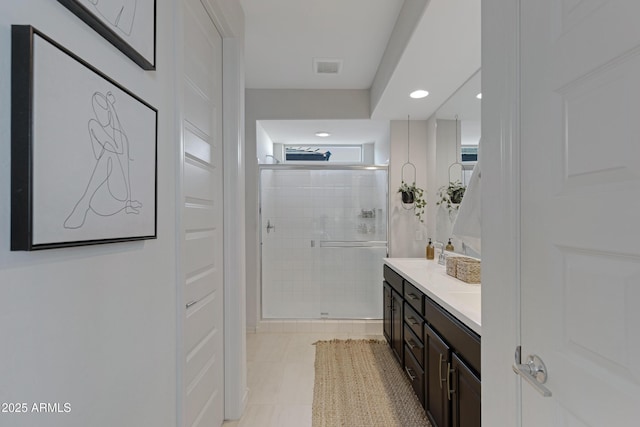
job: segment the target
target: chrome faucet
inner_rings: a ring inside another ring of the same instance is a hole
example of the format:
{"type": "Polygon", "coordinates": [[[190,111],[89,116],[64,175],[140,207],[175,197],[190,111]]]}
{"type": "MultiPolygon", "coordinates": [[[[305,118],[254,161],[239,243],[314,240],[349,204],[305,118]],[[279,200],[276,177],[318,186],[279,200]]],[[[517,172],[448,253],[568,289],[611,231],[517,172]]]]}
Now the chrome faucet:
{"type": "Polygon", "coordinates": [[[444,243],[440,241],[436,241],[434,245],[435,246],[437,247],[439,244],[440,249],[440,253],[438,259],[438,264],[443,265],[445,265],[446,261],[446,257],[444,249],[445,247],[444,243]]]}

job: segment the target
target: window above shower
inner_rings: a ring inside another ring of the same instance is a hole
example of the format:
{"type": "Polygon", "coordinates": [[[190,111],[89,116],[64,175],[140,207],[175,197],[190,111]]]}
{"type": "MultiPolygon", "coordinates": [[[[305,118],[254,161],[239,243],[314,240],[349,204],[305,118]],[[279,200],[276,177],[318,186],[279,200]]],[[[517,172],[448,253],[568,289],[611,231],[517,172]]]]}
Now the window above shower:
{"type": "Polygon", "coordinates": [[[278,153],[275,157],[284,158],[284,163],[297,162],[324,162],[354,164],[369,163],[373,163],[373,144],[353,145],[292,145],[274,144],[274,153],[278,153]],[[365,161],[364,150],[364,146],[370,146],[367,151],[371,160],[365,161]],[[284,149],[283,157],[278,151],[284,149]]]}
{"type": "Polygon", "coordinates": [[[327,165],[333,164],[352,165],[388,165],[390,146],[390,121],[361,119],[362,120],[261,120],[256,122],[257,157],[260,164],[282,164],[287,163],[327,165]]]}

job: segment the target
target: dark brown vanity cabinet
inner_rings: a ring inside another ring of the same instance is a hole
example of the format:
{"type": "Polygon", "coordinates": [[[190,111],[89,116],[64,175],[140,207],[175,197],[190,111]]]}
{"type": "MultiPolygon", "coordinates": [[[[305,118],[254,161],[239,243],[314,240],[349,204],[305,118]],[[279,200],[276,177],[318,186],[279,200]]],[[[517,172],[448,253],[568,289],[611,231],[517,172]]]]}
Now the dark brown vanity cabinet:
{"type": "Polygon", "coordinates": [[[450,419],[451,403],[447,380],[450,373],[451,355],[449,346],[429,326],[425,326],[425,341],[427,370],[428,374],[425,378],[425,387],[426,391],[425,402],[425,409],[428,417],[433,426],[446,426],[450,425],[450,419]]]}
{"type": "Polygon", "coordinates": [[[452,400],[452,426],[457,427],[481,427],[481,384],[480,380],[459,357],[454,354],[452,356],[452,389],[455,390],[455,399],[452,400]]]}
{"type": "Polygon", "coordinates": [[[481,424],[480,373],[480,337],[469,328],[385,264],[384,269],[384,333],[386,338],[406,373],[418,398],[423,405],[433,427],[477,427],[481,424]]]}
{"type": "Polygon", "coordinates": [[[405,302],[404,307],[404,369],[420,402],[424,402],[425,385],[424,354],[423,321],[422,316],[415,311],[412,306],[405,302]]]}
{"type": "Polygon", "coordinates": [[[391,346],[397,358],[401,365],[404,363],[403,340],[403,304],[401,295],[392,290],[391,302],[392,310],[391,319],[392,317],[392,323],[391,346]]]}
{"type": "Polygon", "coordinates": [[[385,281],[383,284],[383,303],[384,307],[383,322],[383,333],[387,341],[391,343],[392,327],[392,301],[391,297],[392,295],[392,291],[390,285],[385,281]]]}
{"type": "Polygon", "coordinates": [[[401,365],[404,365],[403,336],[403,278],[385,264],[384,269],[384,275],[383,292],[385,309],[384,310],[383,328],[385,336],[401,365]]]}

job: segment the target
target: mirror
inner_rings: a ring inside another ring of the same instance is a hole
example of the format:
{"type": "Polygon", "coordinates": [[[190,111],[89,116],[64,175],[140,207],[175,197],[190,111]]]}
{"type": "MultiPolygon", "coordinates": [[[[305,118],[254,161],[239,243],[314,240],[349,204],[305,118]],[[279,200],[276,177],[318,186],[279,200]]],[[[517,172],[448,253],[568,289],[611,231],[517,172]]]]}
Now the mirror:
{"type": "MultiPolygon", "coordinates": [[[[457,215],[458,204],[449,202],[456,202],[461,189],[449,183],[458,183],[465,187],[467,186],[477,159],[478,146],[481,133],[481,89],[481,73],[478,69],[436,112],[436,187],[438,191],[431,200],[437,204],[435,222],[435,240],[446,243],[452,236],[453,224],[457,215]]],[[[475,257],[480,256],[464,245],[459,239],[452,237],[454,252],[463,253],[475,257]]]]}

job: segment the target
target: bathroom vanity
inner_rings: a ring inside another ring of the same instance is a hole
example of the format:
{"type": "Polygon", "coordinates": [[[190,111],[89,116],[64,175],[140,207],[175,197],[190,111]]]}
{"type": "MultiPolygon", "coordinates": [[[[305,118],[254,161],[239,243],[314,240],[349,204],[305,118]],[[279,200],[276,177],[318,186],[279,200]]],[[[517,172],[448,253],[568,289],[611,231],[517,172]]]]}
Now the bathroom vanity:
{"type": "Polygon", "coordinates": [[[445,267],[434,261],[415,258],[385,258],[383,292],[384,298],[384,334],[399,363],[404,369],[433,427],[475,427],[481,425],[480,375],[481,297],[479,285],[468,284],[447,275],[445,267]]]}

